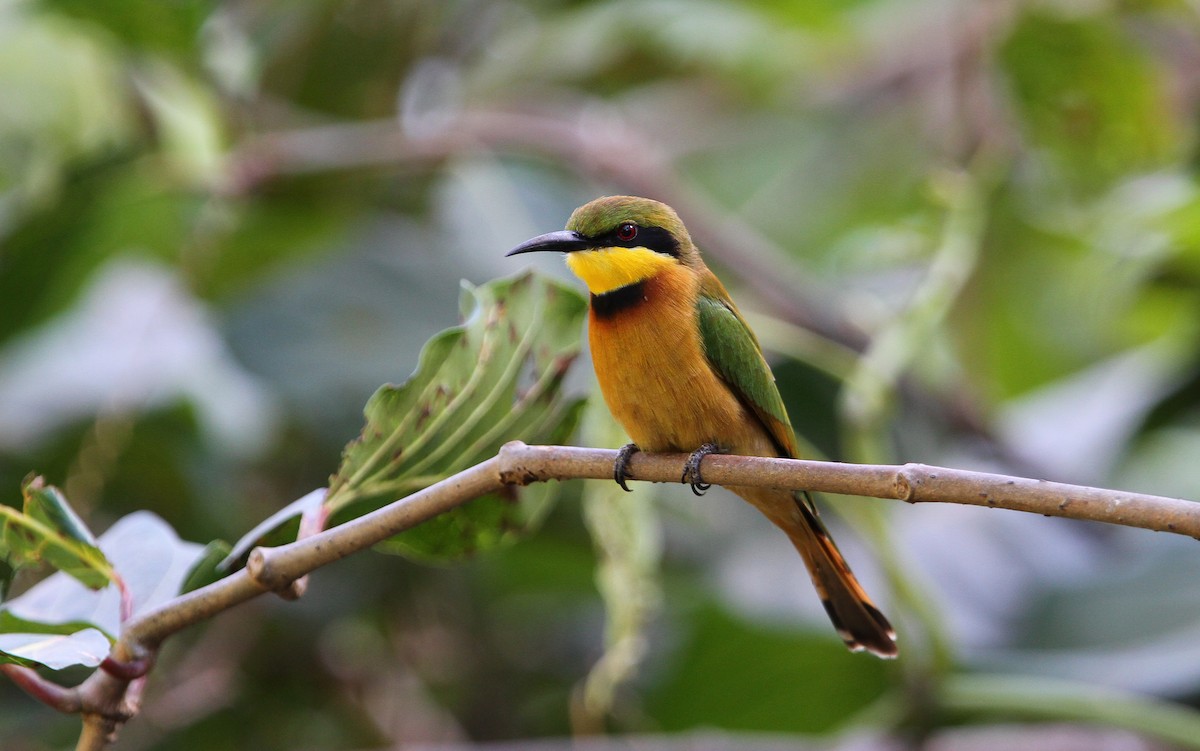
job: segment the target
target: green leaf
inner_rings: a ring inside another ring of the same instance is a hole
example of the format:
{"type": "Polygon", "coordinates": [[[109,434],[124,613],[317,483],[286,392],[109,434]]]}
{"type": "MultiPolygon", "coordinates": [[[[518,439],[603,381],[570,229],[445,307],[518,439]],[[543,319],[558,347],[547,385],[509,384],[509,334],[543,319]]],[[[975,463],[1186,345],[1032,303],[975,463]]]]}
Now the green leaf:
{"type": "Polygon", "coordinates": [[[67,635],[91,627],[87,621],[77,620],[54,623],[26,619],[16,615],[7,609],[0,609],[0,634],[44,634],[67,635]]]}
{"type": "Polygon", "coordinates": [[[98,589],[108,584],[114,576],[112,566],[97,546],[94,537],[74,512],[58,489],[47,485],[42,477],[33,477],[23,485],[24,512],[5,506],[0,506],[0,522],[3,530],[0,551],[11,565],[16,567],[38,562],[44,562],[73,577],[81,583],[93,589],[98,589]]]}
{"type": "Polygon", "coordinates": [[[189,592],[215,582],[225,576],[227,572],[222,568],[222,563],[230,557],[231,549],[230,544],[222,540],[215,540],[205,546],[199,557],[186,576],[180,588],[180,593],[189,592]]]}
{"type": "MultiPolygon", "coordinates": [[[[475,287],[465,284],[461,304],[465,323],[437,334],[423,348],[416,371],[403,385],[384,385],[369,401],[365,410],[366,424],[359,439],[347,445],[339,471],[333,476],[326,502],[331,512],[377,506],[405,496],[493,456],[504,442],[517,439],[532,443],[561,442],[573,431],[582,402],[562,394],[563,377],[581,349],[579,339],[586,302],[576,291],[550,279],[527,273],[475,287]]],[[[478,500],[385,543],[381,549],[424,558],[450,558],[490,548],[535,525],[552,502],[553,489],[532,487],[478,500]]]]}
{"type": "MultiPolygon", "coordinates": [[[[132,599],[134,615],[166,602],[179,594],[189,574],[193,572],[204,551],[201,545],[180,540],[168,524],[151,512],[134,512],[119,520],[99,538],[98,544],[111,561],[114,569],[120,572],[132,599]]],[[[91,626],[113,636],[121,631],[120,596],[116,586],[109,586],[97,591],[90,590],[75,579],[60,571],[48,577],[17,597],[0,606],[0,631],[61,633],[63,628],[72,625],[72,631],[91,626]]]]}
{"type": "Polygon", "coordinates": [[[214,207],[211,212],[227,225],[218,242],[214,242],[205,264],[196,269],[192,284],[198,295],[207,298],[229,297],[244,292],[248,285],[259,283],[284,269],[301,266],[344,241],[339,236],[356,216],[355,209],[361,207],[351,198],[339,195],[315,206],[313,196],[299,188],[283,185],[264,195],[257,195],[251,200],[214,207]]]}
{"type": "Polygon", "coordinates": [[[890,669],[886,662],[849,652],[826,628],[811,634],[798,630],[747,622],[709,603],[691,617],[692,629],[660,671],[657,684],[646,691],[647,712],[665,732],[700,726],[728,731],[748,730],[795,733],[825,733],[847,722],[881,698],[887,688],[890,669]]]}
{"type": "Polygon", "coordinates": [[[1110,15],[1078,16],[1057,15],[1040,7],[1024,13],[1000,53],[1010,79],[1016,105],[1028,137],[1038,146],[1048,149],[1073,182],[1085,187],[1105,184],[1127,172],[1159,167],[1181,147],[1181,131],[1171,111],[1170,98],[1149,57],[1135,45],[1110,15]]]}
{"type": "Polygon", "coordinates": [[[35,476],[23,489],[26,499],[25,512],[33,518],[58,531],[68,538],[92,547],[96,547],[95,537],[69,505],[61,492],[55,486],[44,486],[44,479],[35,476]]]}
{"type": "Polygon", "coordinates": [[[75,18],[100,28],[117,40],[135,50],[175,56],[185,61],[194,58],[197,48],[197,38],[202,36],[202,28],[213,12],[211,5],[203,0],[174,0],[166,4],[141,0],[111,4],[88,2],[84,0],[50,0],[43,5],[57,13],[75,18]]]}
{"type": "Polygon", "coordinates": [[[109,653],[110,642],[102,632],[94,628],[88,628],[66,635],[34,633],[10,633],[0,634],[0,663],[13,663],[29,666],[41,665],[57,670],[79,665],[90,667],[97,667],[109,653]]]}
{"type": "Polygon", "coordinates": [[[95,34],[87,25],[7,6],[0,20],[0,90],[7,102],[22,101],[25,106],[6,106],[0,121],[0,191],[6,195],[6,215],[0,218],[0,227],[7,223],[13,209],[23,208],[24,200],[50,196],[64,178],[67,165],[127,143],[137,128],[119,52],[108,39],[95,34]]]}

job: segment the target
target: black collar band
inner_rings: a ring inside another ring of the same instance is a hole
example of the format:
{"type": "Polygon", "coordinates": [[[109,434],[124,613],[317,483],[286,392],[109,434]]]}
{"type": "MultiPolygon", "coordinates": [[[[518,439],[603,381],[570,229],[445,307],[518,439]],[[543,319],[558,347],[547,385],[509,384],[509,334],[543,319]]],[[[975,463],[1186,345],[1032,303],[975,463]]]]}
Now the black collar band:
{"type": "Polygon", "coordinates": [[[641,281],[618,288],[600,295],[592,294],[591,299],[591,306],[596,316],[603,319],[611,317],[640,303],[645,301],[645,282],[641,281]]]}

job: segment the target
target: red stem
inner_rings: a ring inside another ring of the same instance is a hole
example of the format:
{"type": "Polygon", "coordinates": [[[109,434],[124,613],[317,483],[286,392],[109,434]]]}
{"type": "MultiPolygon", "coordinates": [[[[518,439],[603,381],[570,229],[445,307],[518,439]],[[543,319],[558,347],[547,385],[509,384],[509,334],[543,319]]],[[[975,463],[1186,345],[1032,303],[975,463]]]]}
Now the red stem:
{"type": "Polygon", "coordinates": [[[61,686],[46,679],[30,668],[10,663],[0,665],[0,673],[4,674],[29,695],[46,705],[64,713],[78,713],[81,709],[81,701],[76,689],[61,686]]]}

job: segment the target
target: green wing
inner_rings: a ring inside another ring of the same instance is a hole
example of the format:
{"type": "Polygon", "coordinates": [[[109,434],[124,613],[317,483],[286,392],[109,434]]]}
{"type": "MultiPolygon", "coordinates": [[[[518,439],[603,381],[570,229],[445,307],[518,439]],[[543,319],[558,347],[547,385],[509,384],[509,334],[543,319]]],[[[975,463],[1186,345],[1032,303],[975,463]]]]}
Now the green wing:
{"type": "Polygon", "coordinates": [[[755,336],[733,306],[717,298],[701,294],[697,304],[699,325],[702,341],[709,362],[742,402],[753,410],[769,433],[782,456],[795,457],[797,453],[795,437],[772,373],[762,354],[755,336]]]}

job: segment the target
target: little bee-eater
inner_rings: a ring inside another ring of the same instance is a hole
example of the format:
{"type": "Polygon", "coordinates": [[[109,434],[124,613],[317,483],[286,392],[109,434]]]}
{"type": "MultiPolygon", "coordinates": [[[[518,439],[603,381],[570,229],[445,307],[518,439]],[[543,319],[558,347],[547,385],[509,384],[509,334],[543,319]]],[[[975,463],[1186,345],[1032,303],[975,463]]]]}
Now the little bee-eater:
{"type": "MultiPolygon", "coordinates": [[[[597,199],[575,210],[563,231],[540,235],[514,248],[508,255],[539,251],[558,251],[590,291],[589,340],[596,375],[608,408],[634,441],[622,450],[614,470],[615,478],[624,488],[629,457],[635,452],[693,452],[683,477],[697,493],[705,489],[699,468],[704,455],[718,451],[750,456],[797,457],[797,444],[785,407],[757,340],[718,278],[707,268],[678,215],[666,204],[638,197],[616,196],[597,199]]],[[[786,533],[802,557],[831,620],[849,648],[891,658],[898,654],[894,630],[863,590],[825,528],[807,493],[733,485],[729,489],[749,502],[786,533]]]]}

